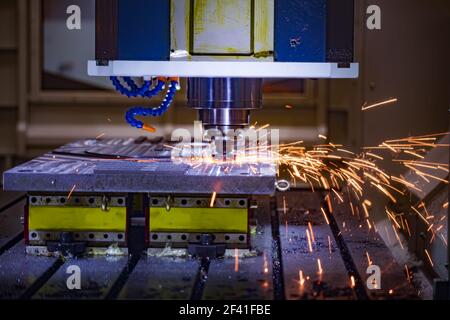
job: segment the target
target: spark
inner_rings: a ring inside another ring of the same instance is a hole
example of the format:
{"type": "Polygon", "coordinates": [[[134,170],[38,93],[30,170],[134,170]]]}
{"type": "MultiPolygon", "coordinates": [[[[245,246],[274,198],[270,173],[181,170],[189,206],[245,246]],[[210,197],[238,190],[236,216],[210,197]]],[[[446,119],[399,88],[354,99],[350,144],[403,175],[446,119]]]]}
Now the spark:
{"type": "Polygon", "coordinates": [[[309,231],[310,230],[306,230],[307,239],[308,243],[309,252],[312,253],[313,251],[312,243],[311,238],[309,231]]]}
{"type": "Polygon", "coordinates": [[[302,270],[299,270],[299,283],[301,287],[303,287],[306,281],[304,277],[303,272],[302,270]]]}
{"type": "Polygon", "coordinates": [[[370,105],[365,104],[362,108],[362,111],[364,111],[381,106],[397,102],[399,100],[396,98],[392,98],[394,99],[391,99],[381,102],[370,105]]]}
{"type": "Polygon", "coordinates": [[[329,253],[331,256],[332,252],[332,247],[331,238],[332,237],[328,236],[328,243],[329,253]]]}
{"type": "MultiPolygon", "coordinates": [[[[341,145],[327,142],[307,148],[302,140],[280,145],[276,148],[265,146],[248,147],[243,153],[237,153],[233,159],[225,159],[215,158],[211,155],[192,156],[181,158],[183,162],[194,168],[208,170],[214,168],[221,172],[232,172],[236,168],[246,167],[248,171],[258,174],[259,165],[263,164],[276,165],[278,176],[283,172],[290,175],[292,186],[299,182],[309,185],[313,192],[319,187],[333,192],[328,192],[325,199],[326,204],[320,209],[325,221],[329,225],[329,214],[333,213],[332,201],[343,203],[348,200],[352,215],[366,222],[369,229],[377,228],[370,217],[371,211],[371,203],[366,199],[366,191],[369,187],[387,197],[392,203],[411,202],[405,189],[421,191],[416,182],[407,181],[402,175],[396,176],[387,173],[377,164],[377,160],[386,161],[390,158],[378,155],[374,150],[381,150],[395,156],[392,163],[417,175],[417,178],[429,183],[434,180],[448,184],[448,180],[442,178],[443,172],[448,173],[450,164],[425,161],[423,157],[428,149],[439,148],[445,148],[449,145],[438,142],[439,138],[449,133],[441,133],[422,136],[412,136],[404,138],[387,140],[381,143],[376,147],[364,147],[359,154],[347,150],[341,145]],[[346,190],[349,199],[342,196],[346,190]],[[438,173],[432,174],[432,169],[438,173]]],[[[443,231],[439,224],[427,212],[410,204],[411,211],[426,223],[428,231],[432,233],[443,231]]],[[[386,210],[386,214],[394,227],[395,237],[399,238],[397,230],[406,230],[411,237],[411,230],[407,220],[391,210],[386,210]]],[[[315,237],[310,225],[307,231],[309,251],[313,252],[315,237]]],[[[287,203],[283,197],[283,213],[287,216],[287,203]]],[[[448,202],[443,204],[444,209],[448,209],[448,202]]],[[[321,139],[327,141],[328,137],[321,135],[321,139]]],[[[170,149],[182,150],[168,145],[170,149]]],[[[262,130],[270,125],[266,125],[257,130],[262,130]]],[[[214,192],[212,199],[216,196],[214,192]]],[[[288,233],[286,229],[286,238],[288,233]]]]}
{"type": "Polygon", "coordinates": [[[406,150],[403,152],[414,156],[421,159],[424,159],[425,157],[416,153],[411,151],[406,150]]]}
{"type": "Polygon", "coordinates": [[[323,274],[323,268],[322,270],[321,260],[319,259],[317,259],[318,270],[318,274],[321,275],[323,274]]]}
{"type": "Polygon", "coordinates": [[[411,282],[411,276],[410,271],[407,265],[405,263],[405,269],[407,277],[407,280],[410,284],[411,282]]]}
{"type": "Polygon", "coordinates": [[[334,189],[332,189],[332,190],[337,197],[339,199],[340,203],[344,203],[344,201],[341,195],[334,189]]]}
{"type": "Polygon", "coordinates": [[[239,249],[236,248],[235,251],[235,258],[234,271],[237,272],[239,271],[239,249]]]}
{"type": "Polygon", "coordinates": [[[434,268],[434,264],[430,255],[427,249],[424,250],[427,257],[432,268],[433,266],[434,268]]]}
{"type": "Polygon", "coordinates": [[[291,105],[285,105],[285,108],[288,109],[293,109],[295,108],[291,105]]]}
{"type": "Polygon", "coordinates": [[[365,202],[368,200],[365,200],[362,204],[363,209],[365,213],[365,217],[368,218],[370,217],[368,209],[369,204],[367,203],[369,202],[365,202]]]}
{"type": "Polygon", "coordinates": [[[70,191],[67,197],[67,199],[68,201],[71,197],[73,193],[76,188],[76,184],[75,184],[70,191]]]}
{"type": "Polygon", "coordinates": [[[310,232],[311,238],[313,243],[315,243],[315,238],[311,222],[308,222],[308,227],[310,232]]]}
{"type": "Polygon", "coordinates": [[[402,250],[404,250],[404,247],[400,238],[395,228],[394,227],[393,225],[392,228],[397,239],[399,243],[402,250]]]}
{"type": "Polygon", "coordinates": [[[366,255],[369,267],[370,266],[371,266],[373,262],[372,261],[368,252],[366,250],[366,255]]]}
{"type": "Polygon", "coordinates": [[[217,194],[216,192],[213,192],[210,203],[210,206],[211,208],[214,207],[215,202],[217,194]]]}
{"type": "Polygon", "coordinates": [[[327,204],[330,215],[331,214],[333,213],[333,209],[331,201],[329,194],[326,197],[327,204]]]}
{"type": "Polygon", "coordinates": [[[401,227],[397,221],[396,218],[392,212],[386,207],[385,209],[388,216],[391,220],[396,225],[398,229],[401,229],[401,227]]]}
{"type": "Polygon", "coordinates": [[[329,224],[330,226],[330,223],[328,219],[327,215],[324,209],[322,208],[324,207],[321,207],[321,211],[328,226],[329,224]]]}
{"type": "Polygon", "coordinates": [[[366,152],[366,156],[367,155],[380,160],[384,160],[384,158],[375,154],[368,152],[366,152]]]}
{"type": "Polygon", "coordinates": [[[262,126],[256,130],[257,132],[268,128],[269,126],[270,128],[270,124],[267,124],[262,126]]]}
{"type": "Polygon", "coordinates": [[[397,203],[397,199],[396,198],[392,196],[392,194],[390,193],[384,188],[379,184],[376,184],[372,182],[370,183],[377,188],[389,198],[390,198],[390,199],[393,203],[397,203]]]}
{"type": "Polygon", "coordinates": [[[267,255],[266,251],[264,251],[263,255],[263,259],[264,263],[263,264],[263,271],[265,274],[269,273],[269,269],[267,255]]]}
{"type": "Polygon", "coordinates": [[[412,236],[408,222],[409,221],[405,219],[405,223],[409,237],[411,237],[412,236]]]}
{"type": "Polygon", "coordinates": [[[95,139],[96,140],[98,140],[105,136],[105,133],[102,133],[98,135],[95,139]]]}
{"type": "Polygon", "coordinates": [[[317,136],[320,137],[318,138],[325,140],[327,140],[327,137],[324,135],[321,134],[317,136]]]}
{"type": "Polygon", "coordinates": [[[356,285],[354,276],[351,276],[350,279],[350,286],[352,289],[355,288],[355,284],[356,285]]]}

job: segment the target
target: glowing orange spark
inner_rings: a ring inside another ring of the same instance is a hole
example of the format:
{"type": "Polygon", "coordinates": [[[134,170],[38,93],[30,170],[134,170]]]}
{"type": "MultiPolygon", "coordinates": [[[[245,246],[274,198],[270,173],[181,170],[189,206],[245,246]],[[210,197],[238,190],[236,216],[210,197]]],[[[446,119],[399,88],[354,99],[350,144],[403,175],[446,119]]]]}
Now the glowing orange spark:
{"type": "Polygon", "coordinates": [[[68,201],[71,197],[73,193],[76,188],[76,184],[75,184],[70,191],[67,197],[67,199],[68,201]]]}
{"type": "Polygon", "coordinates": [[[328,205],[328,209],[331,214],[333,213],[333,209],[331,199],[329,195],[329,193],[326,197],[327,205],[328,205]]]}
{"type": "Polygon", "coordinates": [[[299,282],[300,286],[302,286],[303,287],[306,281],[304,277],[303,272],[302,270],[299,270],[299,282]]]}
{"type": "Polygon", "coordinates": [[[405,269],[407,277],[408,282],[411,283],[411,275],[408,267],[405,263],[405,269]]]}
{"type": "Polygon", "coordinates": [[[356,285],[354,276],[351,276],[350,279],[350,286],[352,289],[355,288],[355,284],[356,285]]]}
{"type": "Polygon", "coordinates": [[[313,242],[315,242],[315,238],[311,222],[308,222],[308,226],[310,233],[312,241],[313,242]]]}
{"type": "Polygon", "coordinates": [[[269,125],[271,124],[267,124],[257,129],[256,131],[260,131],[265,129],[271,126],[269,125]]]}
{"type": "Polygon", "coordinates": [[[264,262],[263,271],[266,275],[269,272],[268,263],[266,252],[265,251],[263,256],[264,262]]]}
{"type": "Polygon", "coordinates": [[[364,111],[377,107],[393,103],[397,102],[399,100],[396,98],[392,99],[391,99],[381,102],[370,105],[365,105],[362,107],[362,111],[364,111]]]}
{"type": "Polygon", "coordinates": [[[324,217],[327,224],[328,226],[330,223],[328,219],[327,215],[324,209],[321,207],[321,211],[324,217]]]}
{"type": "Polygon", "coordinates": [[[405,223],[409,237],[413,236],[411,234],[410,228],[408,222],[409,221],[405,219],[405,223]]]}
{"type": "Polygon", "coordinates": [[[323,268],[322,270],[321,260],[319,259],[317,259],[318,270],[318,274],[321,275],[323,274],[323,268]]]}
{"type": "Polygon", "coordinates": [[[234,271],[237,272],[239,271],[239,249],[236,248],[235,251],[235,260],[234,271]]]}
{"type": "Polygon", "coordinates": [[[215,202],[217,194],[216,192],[213,192],[210,203],[210,206],[211,208],[214,207],[215,202]]]}
{"type": "Polygon", "coordinates": [[[311,252],[312,254],[313,250],[311,238],[309,231],[310,230],[306,230],[307,239],[308,243],[309,252],[311,252]]]}
{"type": "Polygon", "coordinates": [[[367,155],[380,160],[384,160],[384,158],[375,154],[368,152],[366,152],[366,156],[367,155]]]}
{"type": "Polygon", "coordinates": [[[434,267],[434,264],[432,260],[431,256],[426,248],[425,250],[424,250],[427,257],[431,266],[434,267]]]}
{"type": "Polygon", "coordinates": [[[372,265],[372,261],[368,252],[366,250],[366,255],[369,267],[370,266],[372,265]]]}

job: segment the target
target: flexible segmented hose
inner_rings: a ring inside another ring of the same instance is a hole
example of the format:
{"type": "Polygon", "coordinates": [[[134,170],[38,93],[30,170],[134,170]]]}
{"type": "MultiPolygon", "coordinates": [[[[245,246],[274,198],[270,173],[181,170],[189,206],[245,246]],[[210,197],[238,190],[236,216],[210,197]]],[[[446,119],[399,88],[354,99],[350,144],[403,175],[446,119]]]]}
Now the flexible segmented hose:
{"type": "Polygon", "coordinates": [[[130,97],[152,97],[158,95],[164,88],[165,82],[159,78],[155,88],[150,90],[153,81],[144,81],[143,87],[138,87],[134,81],[129,77],[123,77],[123,79],[129,88],[125,87],[121,82],[118,77],[110,77],[112,83],[116,90],[123,95],[130,97]]]}
{"type": "Polygon", "coordinates": [[[136,116],[154,116],[152,117],[160,116],[166,112],[170,106],[174,99],[176,91],[178,90],[178,81],[171,81],[165,98],[160,106],[154,108],[137,106],[132,108],[128,110],[125,117],[128,123],[132,126],[141,129],[144,127],[144,123],[136,119],[136,116]]]}
{"type": "MultiPolygon", "coordinates": [[[[136,116],[154,116],[152,117],[160,116],[167,111],[173,101],[176,92],[179,88],[179,82],[171,79],[166,96],[160,106],[154,108],[138,106],[132,108],[128,110],[125,116],[126,121],[132,126],[141,129],[144,127],[144,123],[136,119],[136,116]]],[[[123,80],[129,88],[123,85],[118,77],[110,77],[112,83],[117,91],[128,97],[143,97],[150,98],[159,94],[165,87],[165,81],[159,78],[153,89],[151,89],[152,81],[145,80],[142,87],[138,87],[136,83],[129,77],[123,77],[123,80]]]]}

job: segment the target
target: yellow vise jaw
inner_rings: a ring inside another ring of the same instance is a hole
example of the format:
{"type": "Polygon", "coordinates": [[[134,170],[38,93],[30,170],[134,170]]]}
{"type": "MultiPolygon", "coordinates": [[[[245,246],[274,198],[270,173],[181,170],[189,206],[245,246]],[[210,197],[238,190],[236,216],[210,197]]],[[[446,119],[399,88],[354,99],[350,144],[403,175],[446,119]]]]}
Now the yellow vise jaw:
{"type": "Polygon", "coordinates": [[[115,243],[122,245],[126,245],[127,218],[126,197],[84,196],[75,196],[71,198],[56,196],[29,196],[27,227],[27,231],[28,240],[31,245],[45,245],[47,241],[58,241],[61,232],[73,232],[74,240],[79,241],[85,241],[92,245],[108,245],[115,243]]]}
{"type": "Polygon", "coordinates": [[[248,237],[249,226],[248,211],[248,200],[245,198],[219,198],[215,200],[213,206],[211,207],[209,198],[178,197],[174,198],[166,197],[154,197],[150,198],[149,220],[148,226],[149,230],[149,242],[151,247],[157,247],[166,245],[168,243],[175,247],[184,247],[190,242],[196,242],[202,234],[212,234],[216,241],[225,243],[231,246],[246,246],[248,237]]]}

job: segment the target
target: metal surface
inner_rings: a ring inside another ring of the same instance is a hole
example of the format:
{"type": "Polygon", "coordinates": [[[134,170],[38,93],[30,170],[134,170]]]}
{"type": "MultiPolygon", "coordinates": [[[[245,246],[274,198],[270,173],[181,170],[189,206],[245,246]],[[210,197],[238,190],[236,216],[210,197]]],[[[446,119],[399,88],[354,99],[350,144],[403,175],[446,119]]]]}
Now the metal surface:
{"type": "Polygon", "coordinates": [[[0,299],[15,299],[19,298],[29,290],[50,267],[56,262],[56,258],[31,256],[25,254],[25,246],[22,242],[15,246],[0,256],[0,299]]]}
{"type": "MultiPolygon", "coordinates": [[[[180,233],[174,232],[150,232],[150,247],[165,247],[167,246],[177,248],[184,248],[190,243],[194,243],[198,242],[202,234],[200,233],[192,233],[184,232],[180,233]]],[[[221,243],[225,244],[229,248],[247,248],[248,246],[247,237],[249,236],[245,233],[213,233],[208,233],[213,237],[216,243],[221,243]]]]}
{"type": "Polygon", "coordinates": [[[231,233],[247,233],[248,229],[248,209],[212,208],[171,208],[169,211],[165,208],[154,207],[150,209],[150,231],[155,232],[184,232],[189,233],[193,232],[198,233],[218,233],[222,232],[231,233]]]}
{"type": "Polygon", "coordinates": [[[96,140],[86,140],[71,144],[15,168],[4,173],[4,189],[17,191],[61,193],[66,196],[73,188],[76,193],[127,193],[132,192],[162,194],[198,194],[209,195],[214,191],[219,195],[246,195],[250,194],[269,195],[275,192],[275,166],[265,164],[255,165],[257,171],[251,170],[250,165],[232,166],[230,170],[224,171],[230,165],[211,165],[207,164],[195,167],[183,163],[179,164],[171,161],[169,148],[148,141],[144,142],[127,139],[107,139],[102,141],[96,140]],[[157,156],[148,157],[149,153],[157,156]]]}
{"type": "MultiPolygon", "coordinates": [[[[210,206],[211,202],[211,197],[207,198],[203,197],[164,197],[152,196],[150,200],[150,207],[162,207],[167,208],[168,205],[170,209],[171,208],[175,207],[182,208],[206,208],[210,206]]],[[[248,198],[221,198],[217,197],[214,202],[214,208],[236,208],[243,209],[248,208],[248,198]]]]}
{"type": "Polygon", "coordinates": [[[188,83],[188,105],[193,108],[198,109],[231,109],[248,110],[261,108],[262,102],[262,91],[263,79],[235,78],[189,78],[188,83]]]}
{"type": "Polygon", "coordinates": [[[105,211],[99,208],[81,207],[50,207],[36,206],[29,205],[29,212],[28,226],[30,230],[47,231],[80,231],[103,232],[117,232],[122,234],[126,231],[127,211],[126,207],[112,207],[105,211]]]}
{"type": "Polygon", "coordinates": [[[202,122],[205,129],[216,128],[223,131],[227,129],[234,129],[246,127],[250,125],[250,114],[249,110],[262,108],[262,89],[263,79],[227,78],[188,78],[188,94],[187,92],[188,105],[192,108],[197,109],[199,115],[198,119],[202,122]]]}
{"type": "Polygon", "coordinates": [[[331,231],[320,212],[320,193],[312,194],[308,192],[292,192],[281,198],[277,199],[277,207],[280,220],[280,236],[282,252],[283,271],[286,299],[339,299],[352,300],[357,298],[350,286],[350,279],[344,263],[331,231]],[[301,286],[299,272],[302,271],[305,282],[301,286]],[[311,237],[312,247],[312,252],[310,251],[307,231],[311,237]],[[319,273],[319,260],[323,271],[319,273]],[[308,223],[310,223],[313,231],[311,234],[308,223]],[[331,242],[331,249],[329,245],[328,238],[331,242]]]}
{"type": "MultiPolygon", "coordinates": [[[[87,257],[92,258],[90,257],[106,256],[110,257],[127,256],[129,252],[128,248],[122,247],[110,246],[112,247],[92,247],[86,246],[84,254],[85,258],[87,257]]],[[[32,256],[57,257],[61,257],[61,253],[56,251],[57,252],[50,252],[46,246],[32,245],[26,246],[26,254],[32,256]]]]}
{"type": "MultiPolygon", "coordinates": [[[[137,60],[169,60],[170,50],[170,2],[166,1],[156,4],[155,2],[146,0],[117,0],[117,2],[105,4],[100,10],[109,12],[108,7],[117,3],[117,50],[117,60],[126,60],[130,59],[137,60]]],[[[114,34],[101,35],[101,37],[106,36],[114,36],[114,34]]],[[[98,60],[101,56],[96,58],[98,60]]]]}
{"type": "Polygon", "coordinates": [[[226,258],[212,261],[209,267],[208,278],[203,295],[204,299],[212,299],[221,300],[234,299],[238,300],[242,299],[249,300],[269,300],[274,298],[274,287],[272,279],[273,275],[272,256],[272,242],[270,222],[270,208],[261,202],[259,208],[255,213],[254,221],[255,227],[250,239],[251,247],[251,251],[241,250],[231,250],[226,258]]]}
{"type": "MultiPolygon", "coordinates": [[[[249,299],[363,299],[351,285],[348,269],[348,257],[335,240],[337,234],[345,242],[351,259],[357,267],[358,274],[365,282],[367,261],[364,257],[367,250],[374,262],[382,268],[382,290],[368,290],[368,299],[416,299],[421,288],[416,286],[416,281],[410,283],[403,273],[403,267],[396,264],[389,251],[372,230],[368,230],[345,206],[338,206],[333,200],[335,225],[328,226],[320,211],[323,194],[304,191],[292,191],[278,194],[273,200],[263,197],[257,197],[258,209],[253,209],[251,225],[257,226],[250,233],[252,248],[248,250],[227,250],[224,258],[216,260],[202,259],[198,260],[188,257],[186,250],[174,249],[169,247],[148,249],[148,257],[133,252],[128,258],[92,257],[64,260],[48,257],[27,255],[23,244],[14,239],[16,245],[0,252],[0,298],[49,299],[249,299]],[[82,271],[82,290],[69,291],[66,285],[68,276],[67,269],[71,265],[79,266],[82,271]],[[310,222],[314,233],[313,250],[309,251],[306,231],[310,222]],[[299,270],[303,271],[305,282],[302,287],[299,277],[299,270]],[[322,273],[319,273],[317,259],[321,261],[322,273]]],[[[35,250],[45,253],[45,247],[28,247],[35,250]]],[[[9,226],[0,224],[0,235],[9,226]]],[[[0,214],[8,214],[12,207],[0,214]]],[[[412,276],[416,272],[411,268],[412,276]]]]}
{"type": "Polygon", "coordinates": [[[127,257],[95,257],[87,259],[68,259],[58,270],[32,297],[32,299],[46,299],[57,300],[62,299],[66,300],[97,299],[101,299],[105,298],[115,281],[121,273],[127,262],[127,257]],[[67,285],[67,280],[71,273],[68,273],[69,267],[73,268],[78,267],[81,272],[80,283],[82,290],[70,290],[67,285]]]}
{"type": "Polygon", "coordinates": [[[99,66],[96,61],[89,61],[88,66],[88,74],[91,76],[122,76],[143,77],[154,74],[170,77],[223,77],[246,78],[315,78],[319,79],[324,78],[357,78],[359,74],[359,64],[353,63],[343,66],[337,63],[300,63],[278,62],[250,61],[155,61],[122,61],[117,60],[111,61],[105,66],[99,66]]]}
{"type": "Polygon", "coordinates": [[[298,0],[292,0],[288,1],[275,1],[275,15],[274,38],[275,38],[274,49],[275,61],[290,62],[322,62],[326,61],[326,25],[327,3],[331,1],[321,0],[310,1],[298,0]]]}
{"type": "Polygon", "coordinates": [[[130,276],[126,284],[120,292],[119,299],[173,299],[186,300],[190,299],[196,276],[199,265],[198,261],[191,259],[172,257],[150,257],[152,256],[141,259],[130,276]]]}
{"type": "Polygon", "coordinates": [[[78,207],[101,208],[104,204],[105,199],[107,204],[106,210],[109,207],[126,207],[126,197],[118,197],[114,196],[105,198],[97,196],[75,196],[69,198],[65,196],[55,196],[45,195],[47,196],[30,195],[28,197],[30,205],[35,207],[39,206],[50,207],[78,207]]]}
{"type": "MultiPolygon", "coordinates": [[[[74,240],[79,241],[85,242],[89,244],[112,244],[125,245],[125,232],[96,232],[84,230],[80,232],[73,232],[74,240]]],[[[48,241],[58,241],[60,236],[61,231],[40,231],[31,229],[29,232],[29,236],[30,244],[35,245],[44,245],[48,241]]]]}
{"type": "MultiPolygon", "coordinates": [[[[6,209],[0,211],[0,248],[7,244],[11,239],[23,232],[23,228],[22,221],[24,211],[25,199],[15,203],[15,197],[9,200],[14,204],[6,209]]],[[[3,195],[3,199],[6,200],[5,193],[1,192],[0,191],[0,195],[3,195]]],[[[6,207],[7,202],[1,201],[1,205],[6,207]]]]}

